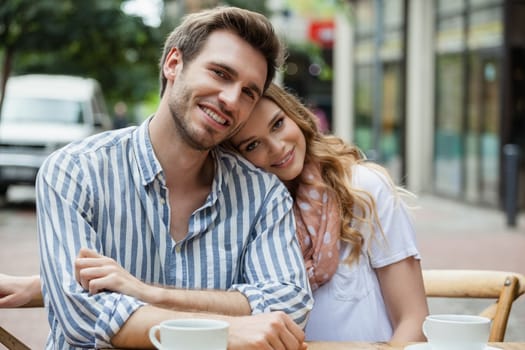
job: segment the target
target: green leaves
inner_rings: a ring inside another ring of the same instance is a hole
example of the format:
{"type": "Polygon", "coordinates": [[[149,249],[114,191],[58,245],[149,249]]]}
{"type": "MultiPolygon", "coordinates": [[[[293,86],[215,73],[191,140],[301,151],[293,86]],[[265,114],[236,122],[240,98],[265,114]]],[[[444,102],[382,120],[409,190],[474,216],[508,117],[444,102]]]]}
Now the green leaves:
{"type": "Polygon", "coordinates": [[[121,10],[122,0],[3,0],[0,4],[0,52],[3,53],[2,70],[7,75],[29,73],[72,74],[92,77],[100,81],[106,95],[110,101],[123,100],[131,104],[143,98],[149,91],[157,89],[158,68],[157,64],[164,35],[160,29],[146,26],[140,17],[127,15],[121,10]]]}

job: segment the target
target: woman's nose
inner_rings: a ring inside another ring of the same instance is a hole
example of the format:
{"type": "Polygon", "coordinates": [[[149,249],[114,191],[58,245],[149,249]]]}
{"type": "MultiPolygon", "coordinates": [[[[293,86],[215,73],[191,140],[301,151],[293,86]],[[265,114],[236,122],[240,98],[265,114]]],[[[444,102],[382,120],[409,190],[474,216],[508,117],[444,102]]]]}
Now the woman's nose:
{"type": "Polygon", "coordinates": [[[282,140],[276,137],[272,137],[274,138],[270,138],[268,142],[269,144],[270,153],[273,154],[281,154],[284,148],[284,142],[280,141],[282,140]]]}

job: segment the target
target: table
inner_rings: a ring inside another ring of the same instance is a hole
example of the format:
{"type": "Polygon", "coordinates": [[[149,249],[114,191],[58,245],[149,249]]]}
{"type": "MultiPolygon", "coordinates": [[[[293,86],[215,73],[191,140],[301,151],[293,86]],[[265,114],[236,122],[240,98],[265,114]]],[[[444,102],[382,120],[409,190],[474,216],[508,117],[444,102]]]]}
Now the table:
{"type": "MultiPolygon", "coordinates": [[[[408,344],[396,344],[380,343],[358,342],[308,342],[308,350],[403,350],[408,344]]],[[[525,350],[525,342],[504,342],[500,343],[489,343],[489,345],[503,350],[525,350]]]]}
{"type": "MultiPolygon", "coordinates": [[[[378,343],[362,342],[308,342],[308,350],[404,350],[404,348],[410,344],[414,344],[416,343],[396,344],[392,344],[377,342],[378,343]]],[[[489,343],[489,345],[502,350],[525,350],[525,342],[501,342],[497,343],[489,343]]],[[[111,349],[115,350],[119,349],[111,349]]]]}

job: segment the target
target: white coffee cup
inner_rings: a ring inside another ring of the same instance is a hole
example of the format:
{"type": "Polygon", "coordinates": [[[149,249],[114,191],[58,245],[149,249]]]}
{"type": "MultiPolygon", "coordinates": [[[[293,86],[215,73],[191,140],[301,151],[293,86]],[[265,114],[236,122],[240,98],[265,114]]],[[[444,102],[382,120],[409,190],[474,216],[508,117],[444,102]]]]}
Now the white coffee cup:
{"type": "Polygon", "coordinates": [[[491,320],[485,317],[470,315],[448,314],[427,315],[422,328],[424,333],[432,350],[483,350],[486,346],[489,337],[491,320]]]}
{"type": "Polygon", "coordinates": [[[209,319],[174,319],[161,322],[159,325],[152,326],[149,332],[150,339],[154,346],[159,349],[164,350],[227,350],[228,332],[229,324],[224,321],[209,319]],[[160,334],[160,342],[157,336],[158,331],[160,334]]]}

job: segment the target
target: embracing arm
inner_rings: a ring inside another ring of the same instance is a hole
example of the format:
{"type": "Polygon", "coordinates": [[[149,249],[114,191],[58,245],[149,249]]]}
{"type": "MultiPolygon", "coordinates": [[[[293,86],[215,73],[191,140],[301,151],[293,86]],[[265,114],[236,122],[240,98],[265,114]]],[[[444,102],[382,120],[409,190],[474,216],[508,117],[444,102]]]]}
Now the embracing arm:
{"type": "Polygon", "coordinates": [[[281,187],[272,192],[265,209],[267,213],[254,224],[254,239],[248,243],[238,281],[228,291],[212,290],[191,290],[149,285],[141,281],[124,269],[115,260],[83,248],[75,261],[75,276],[77,281],[92,294],[108,290],[128,295],[155,306],[176,311],[193,312],[211,312],[225,315],[238,316],[277,311],[282,311],[289,315],[297,324],[304,325],[313,303],[301,253],[295,235],[293,215],[291,208],[291,199],[281,187]]]}
{"type": "Polygon", "coordinates": [[[131,315],[120,329],[111,339],[112,346],[123,348],[152,348],[148,334],[150,327],[168,319],[181,318],[211,318],[225,320],[230,324],[228,344],[228,350],[273,349],[300,350],[306,349],[303,330],[290,317],[283,312],[272,312],[249,316],[239,315],[250,315],[251,310],[244,295],[236,291],[231,292],[178,290],[151,286],[141,282],[117,264],[114,260],[87,249],[81,249],[78,257],[75,261],[75,275],[80,284],[92,294],[101,292],[108,289],[140,298],[156,305],[145,305],[139,308],[131,315]],[[198,296],[197,301],[192,300],[192,296],[198,296]],[[237,302],[241,304],[232,307],[237,302]]]}
{"type": "Polygon", "coordinates": [[[103,256],[92,250],[82,248],[75,262],[75,276],[81,285],[92,294],[108,290],[128,295],[147,303],[161,308],[189,312],[211,312],[226,315],[239,316],[251,314],[251,308],[245,296],[237,291],[201,290],[189,290],[149,285],[139,280],[122,267],[113,259],[103,256]]]}
{"type": "Polygon", "coordinates": [[[387,266],[376,269],[382,292],[393,328],[392,342],[423,341],[425,340],[422,330],[422,324],[425,318],[428,314],[428,308],[424,288],[420,264],[420,261],[412,257],[408,258],[387,266]]]}
{"type": "Polygon", "coordinates": [[[253,225],[252,239],[245,250],[241,282],[230,287],[239,291],[246,296],[249,301],[253,314],[275,311],[282,311],[289,315],[298,324],[304,327],[313,304],[313,299],[305,269],[302,253],[297,240],[295,229],[295,222],[292,209],[292,200],[288,192],[280,182],[278,186],[274,187],[269,191],[260,215],[253,225]]]}

